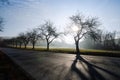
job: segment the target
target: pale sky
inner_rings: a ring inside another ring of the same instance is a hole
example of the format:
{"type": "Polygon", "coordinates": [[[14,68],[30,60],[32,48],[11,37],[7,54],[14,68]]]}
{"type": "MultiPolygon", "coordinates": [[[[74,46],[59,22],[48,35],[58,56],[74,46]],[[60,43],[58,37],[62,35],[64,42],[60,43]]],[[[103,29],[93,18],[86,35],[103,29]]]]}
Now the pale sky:
{"type": "Polygon", "coordinates": [[[4,17],[4,32],[0,32],[0,36],[17,36],[20,32],[24,32],[30,29],[34,28],[38,26],[44,22],[44,20],[51,20],[55,25],[58,29],[62,31],[64,28],[69,22],[69,17],[73,15],[78,11],[83,14],[83,15],[88,16],[98,17],[102,25],[101,24],[100,28],[106,31],[120,31],[120,0],[10,0],[10,5],[1,5],[0,10],[0,15],[3,19],[4,17]]]}

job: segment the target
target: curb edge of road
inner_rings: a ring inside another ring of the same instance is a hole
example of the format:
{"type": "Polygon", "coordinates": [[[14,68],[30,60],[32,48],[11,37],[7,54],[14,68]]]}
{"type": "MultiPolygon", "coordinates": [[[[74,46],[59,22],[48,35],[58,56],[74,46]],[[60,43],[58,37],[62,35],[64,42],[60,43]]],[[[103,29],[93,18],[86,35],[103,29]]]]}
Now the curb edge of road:
{"type": "Polygon", "coordinates": [[[4,53],[1,49],[0,52],[4,54],[10,61],[13,65],[14,64],[15,67],[19,70],[30,80],[35,80],[37,79],[33,78],[31,74],[30,74],[26,71],[18,64],[6,54],[5,55],[5,51],[4,53]]]}

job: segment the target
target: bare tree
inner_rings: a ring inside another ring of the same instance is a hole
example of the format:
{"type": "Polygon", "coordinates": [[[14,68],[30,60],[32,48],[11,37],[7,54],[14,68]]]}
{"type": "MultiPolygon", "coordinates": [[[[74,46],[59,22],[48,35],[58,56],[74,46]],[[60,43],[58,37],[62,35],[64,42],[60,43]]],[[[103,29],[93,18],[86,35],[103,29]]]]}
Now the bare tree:
{"type": "Polygon", "coordinates": [[[9,39],[10,44],[9,42],[9,44],[14,47],[15,47],[15,38],[13,38],[9,39]]]}
{"type": "Polygon", "coordinates": [[[25,33],[22,33],[20,34],[22,38],[23,42],[23,43],[25,47],[25,49],[28,44],[30,40],[29,32],[25,33]]]}
{"type": "Polygon", "coordinates": [[[34,50],[34,48],[36,43],[39,37],[38,38],[38,33],[36,29],[31,30],[33,31],[27,33],[27,35],[28,35],[30,39],[29,39],[33,47],[34,50]]]}
{"type": "Polygon", "coordinates": [[[18,39],[19,38],[15,37],[13,39],[16,49],[18,46],[18,39]]]}
{"type": "Polygon", "coordinates": [[[23,42],[23,39],[21,35],[18,36],[14,38],[14,40],[17,48],[18,46],[19,44],[20,49],[23,42]]]}
{"type": "Polygon", "coordinates": [[[116,45],[115,39],[116,35],[116,32],[110,33],[112,32],[107,32],[109,33],[104,34],[103,38],[104,37],[103,41],[104,45],[104,47],[107,49],[115,49],[116,45]]]}
{"type": "Polygon", "coordinates": [[[22,44],[25,44],[26,40],[26,35],[25,37],[24,33],[20,33],[18,37],[17,37],[20,48],[21,48],[22,44]]]}
{"type": "Polygon", "coordinates": [[[97,18],[86,18],[82,15],[79,13],[70,17],[71,22],[70,26],[66,27],[68,28],[67,31],[68,29],[67,33],[71,34],[73,37],[75,42],[76,48],[76,55],[79,56],[80,54],[79,45],[79,41],[83,38],[87,36],[85,35],[89,35],[92,39],[96,40],[99,39],[99,34],[97,34],[99,23],[97,20],[97,18]]]}
{"type": "Polygon", "coordinates": [[[48,21],[46,21],[45,24],[42,25],[38,28],[40,33],[39,36],[40,36],[44,39],[46,40],[47,48],[47,50],[49,50],[49,46],[59,35],[60,34],[55,31],[57,31],[52,22],[48,21]]]}
{"type": "Polygon", "coordinates": [[[11,39],[5,38],[1,38],[0,41],[0,46],[3,47],[7,47],[11,45],[11,39]]]}
{"type": "Polygon", "coordinates": [[[21,49],[22,42],[22,39],[19,35],[16,39],[17,41],[17,43],[21,49]]]}
{"type": "Polygon", "coordinates": [[[119,51],[120,49],[120,37],[118,40],[118,44],[117,42],[118,46],[119,51]]]}

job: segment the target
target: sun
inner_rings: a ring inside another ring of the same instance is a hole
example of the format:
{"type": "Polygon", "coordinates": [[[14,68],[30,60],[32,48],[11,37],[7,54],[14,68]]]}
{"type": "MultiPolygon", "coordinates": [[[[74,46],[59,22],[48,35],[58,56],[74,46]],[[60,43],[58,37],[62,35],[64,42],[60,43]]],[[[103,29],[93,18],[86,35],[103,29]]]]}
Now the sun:
{"type": "Polygon", "coordinates": [[[72,28],[73,31],[76,32],[80,29],[78,27],[74,25],[72,28]]]}

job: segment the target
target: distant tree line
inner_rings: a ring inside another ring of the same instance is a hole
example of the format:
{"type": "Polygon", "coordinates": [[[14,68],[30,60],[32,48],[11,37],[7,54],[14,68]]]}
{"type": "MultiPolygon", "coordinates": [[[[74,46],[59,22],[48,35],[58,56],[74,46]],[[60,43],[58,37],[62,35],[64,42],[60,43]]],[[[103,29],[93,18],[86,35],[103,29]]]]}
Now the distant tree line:
{"type": "Polygon", "coordinates": [[[95,46],[93,47],[97,47],[97,45],[99,49],[112,50],[120,50],[120,37],[117,37],[116,33],[117,34],[115,30],[114,32],[108,32],[104,33],[106,32],[101,32],[101,35],[99,39],[100,39],[100,42],[96,42],[95,46]]]}

